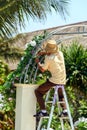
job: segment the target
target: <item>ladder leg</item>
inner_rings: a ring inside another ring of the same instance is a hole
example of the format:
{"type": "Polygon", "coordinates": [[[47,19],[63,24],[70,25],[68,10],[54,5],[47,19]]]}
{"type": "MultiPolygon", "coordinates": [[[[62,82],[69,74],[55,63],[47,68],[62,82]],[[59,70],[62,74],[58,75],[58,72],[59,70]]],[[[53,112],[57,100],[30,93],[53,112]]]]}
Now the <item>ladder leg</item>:
{"type": "Polygon", "coordinates": [[[47,130],[51,129],[50,128],[51,123],[53,114],[54,108],[54,104],[51,108],[51,110],[48,123],[47,128],[47,130]]]}
{"type": "Polygon", "coordinates": [[[64,123],[63,119],[60,119],[61,123],[62,130],[64,130],[64,123]]]}
{"type": "MultiPolygon", "coordinates": [[[[39,120],[37,130],[40,130],[41,125],[43,120],[43,118],[39,118],[41,119],[39,120]]],[[[49,98],[50,92],[50,90],[49,90],[46,95],[45,102],[45,106],[49,98]]]]}
{"type": "MultiPolygon", "coordinates": [[[[57,92],[57,100],[58,112],[60,116],[61,111],[61,107],[59,101],[59,97],[57,92]]],[[[64,123],[63,119],[60,118],[61,126],[62,130],[64,130],[64,123]]]]}
{"type": "Polygon", "coordinates": [[[49,130],[51,124],[53,113],[55,105],[57,98],[57,96],[58,86],[55,87],[55,92],[54,93],[52,105],[50,114],[48,123],[47,128],[47,130],[49,130]]]}
{"type": "MultiPolygon", "coordinates": [[[[45,106],[49,98],[50,92],[52,90],[49,90],[46,95],[45,102],[45,106]]],[[[41,125],[43,120],[43,118],[40,118],[38,125],[37,130],[40,130],[41,125]]]]}
{"type": "Polygon", "coordinates": [[[47,93],[45,101],[45,105],[48,100],[50,93],[50,89],[47,93]]]}
{"type": "Polygon", "coordinates": [[[64,97],[67,109],[69,118],[70,120],[71,129],[74,130],[74,127],[71,115],[69,108],[68,102],[67,99],[66,93],[64,89],[64,87],[62,87],[64,97]]]}
{"type": "Polygon", "coordinates": [[[40,118],[38,125],[37,130],[41,130],[40,129],[42,122],[43,118],[40,118]]]}

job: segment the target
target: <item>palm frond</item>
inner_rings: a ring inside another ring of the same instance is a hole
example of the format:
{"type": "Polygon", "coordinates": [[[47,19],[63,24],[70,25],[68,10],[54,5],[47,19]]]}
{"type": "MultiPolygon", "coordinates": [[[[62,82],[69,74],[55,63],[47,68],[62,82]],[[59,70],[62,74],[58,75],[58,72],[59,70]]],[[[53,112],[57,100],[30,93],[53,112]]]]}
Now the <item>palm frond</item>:
{"type": "Polygon", "coordinates": [[[2,38],[5,37],[9,37],[16,32],[17,32],[18,28],[18,24],[20,27],[20,28],[25,26],[25,17],[26,17],[28,21],[31,16],[32,18],[33,19],[37,19],[42,20],[40,19],[45,19],[46,17],[47,12],[52,12],[52,9],[53,7],[56,12],[59,12],[60,15],[65,16],[67,13],[67,6],[69,2],[69,0],[48,0],[50,1],[46,0],[0,0],[0,35],[2,38]]]}

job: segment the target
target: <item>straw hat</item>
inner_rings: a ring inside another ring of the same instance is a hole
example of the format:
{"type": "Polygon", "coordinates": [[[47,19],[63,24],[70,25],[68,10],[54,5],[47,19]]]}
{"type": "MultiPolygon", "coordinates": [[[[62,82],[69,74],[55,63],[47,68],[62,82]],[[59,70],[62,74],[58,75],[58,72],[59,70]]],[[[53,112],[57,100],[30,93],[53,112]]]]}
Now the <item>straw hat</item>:
{"type": "Polygon", "coordinates": [[[45,51],[48,53],[57,53],[58,52],[58,48],[57,44],[55,40],[48,40],[45,47],[45,51]]]}

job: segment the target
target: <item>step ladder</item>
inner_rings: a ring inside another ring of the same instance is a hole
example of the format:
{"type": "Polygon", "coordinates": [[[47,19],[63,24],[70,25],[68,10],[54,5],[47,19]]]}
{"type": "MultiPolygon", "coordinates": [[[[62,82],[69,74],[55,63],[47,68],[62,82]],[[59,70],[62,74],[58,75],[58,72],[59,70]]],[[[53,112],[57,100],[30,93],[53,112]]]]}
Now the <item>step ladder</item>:
{"type": "Polygon", "coordinates": [[[52,101],[48,101],[50,94],[50,92],[51,90],[48,91],[45,101],[45,104],[49,103],[53,103],[52,104],[49,117],[40,117],[39,124],[38,122],[37,130],[50,130],[51,123],[53,115],[54,109],[56,102],[58,105],[58,114],[62,113],[61,112],[61,108],[60,104],[62,103],[66,103],[66,105],[68,116],[66,117],[59,117],[61,124],[61,126],[62,130],[66,130],[64,128],[64,120],[67,120],[68,119],[70,124],[71,130],[75,130],[74,127],[73,122],[69,108],[68,102],[67,99],[66,93],[64,89],[64,86],[62,85],[58,85],[54,87],[52,88],[54,88],[54,92],[53,99],[52,101]],[[64,99],[66,101],[59,101],[58,94],[58,89],[61,88],[63,93],[64,99]],[[42,122],[44,118],[48,118],[48,122],[47,127],[46,129],[41,129],[42,122]]]}

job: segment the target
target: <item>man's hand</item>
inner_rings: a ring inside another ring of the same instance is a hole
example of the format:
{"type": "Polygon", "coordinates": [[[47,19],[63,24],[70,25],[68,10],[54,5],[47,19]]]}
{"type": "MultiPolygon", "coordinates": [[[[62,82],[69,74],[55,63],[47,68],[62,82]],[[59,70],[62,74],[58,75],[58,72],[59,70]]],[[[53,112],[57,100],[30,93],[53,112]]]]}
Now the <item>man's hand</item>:
{"type": "Polygon", "coordinates": [[[45,71],[41,66],[39,62],[39,59],[37,58],[36,57],[35,61],[38,65],[38,66],[42,73],[43,72],[45,71]]]}
{"type": "Polygon", "coordinates": [[[40,51],[36,54],[40,56],[42,55],[45,55],[47,53],[44,51],[40,51]]]}
{"type": "Polygon", "coordinates": [[[35,60],[36,63],[39,63],[39,59],[37,57],[35,60]]]}

